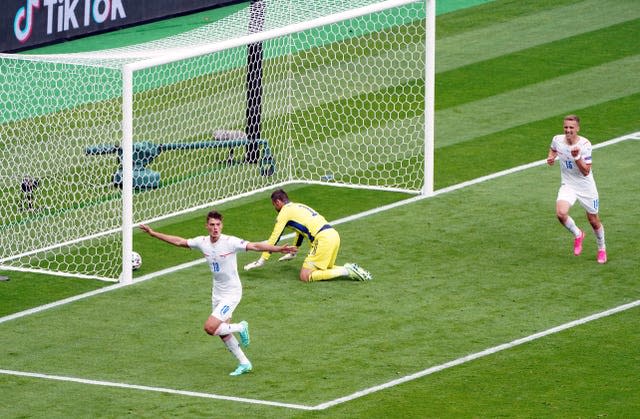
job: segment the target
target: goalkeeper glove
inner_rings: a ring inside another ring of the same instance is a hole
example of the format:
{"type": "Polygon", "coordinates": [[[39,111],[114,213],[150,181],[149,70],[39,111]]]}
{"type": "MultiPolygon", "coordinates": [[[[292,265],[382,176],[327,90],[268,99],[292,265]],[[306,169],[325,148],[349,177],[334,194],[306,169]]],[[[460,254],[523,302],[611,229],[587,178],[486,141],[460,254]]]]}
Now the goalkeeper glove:
{"type": "Polygon", "coordinates": [[[244,270],[248,271],[249,270],[263,266],[265,263],[265,259],[261,258],[259,258],[259,259],[244,266],[244,270]]]}
{"type": "Polygon", "coordinates": [[[295,258],[296,254],[297,253],[288,253],[278,259],[280,261],[287,261],[292,259],[295,258]]]}

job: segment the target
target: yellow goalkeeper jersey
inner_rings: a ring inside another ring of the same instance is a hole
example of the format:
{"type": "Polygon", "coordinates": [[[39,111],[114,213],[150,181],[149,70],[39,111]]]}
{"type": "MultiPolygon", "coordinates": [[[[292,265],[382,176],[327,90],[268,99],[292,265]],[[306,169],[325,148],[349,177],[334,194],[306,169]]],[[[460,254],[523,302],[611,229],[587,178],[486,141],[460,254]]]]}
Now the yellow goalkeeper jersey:
{"type": "MultiPolygon", "coordinates": [[[[299,247],[305,237],[313,244],[318,233],[331,227],[324,217],[311,208],[303,204],[299,203],[290,202],[281,207],[276,219],[276,223],[272,232],[268,240],[268,244],[276,245],[287,227],[293,229],[297,234],[295,245],[299,247]]],[[[269,259],[270,253],[265,251],[261,256],[265,259],[269,259]]]]}

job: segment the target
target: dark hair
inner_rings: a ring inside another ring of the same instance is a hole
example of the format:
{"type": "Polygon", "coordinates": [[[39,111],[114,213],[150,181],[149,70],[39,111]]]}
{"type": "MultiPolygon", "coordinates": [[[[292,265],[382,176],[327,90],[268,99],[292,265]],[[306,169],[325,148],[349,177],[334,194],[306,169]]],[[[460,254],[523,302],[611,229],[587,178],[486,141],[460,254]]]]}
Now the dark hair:
{"type": "Polygon", "coordinates": [[[222,221],[223,219],[223,215],[217,211],[215,210],[211,210],[207,215],[207,221],[208,223],[210,219],[216,219],[222,221]]]}
{"type": "Polygon", "coordinates": [[[287,193],[282,189],[278,189],[271,194],[271,200],[274,201],[279,200],[285,203],[289,202],[289,199],[287,193]]]}

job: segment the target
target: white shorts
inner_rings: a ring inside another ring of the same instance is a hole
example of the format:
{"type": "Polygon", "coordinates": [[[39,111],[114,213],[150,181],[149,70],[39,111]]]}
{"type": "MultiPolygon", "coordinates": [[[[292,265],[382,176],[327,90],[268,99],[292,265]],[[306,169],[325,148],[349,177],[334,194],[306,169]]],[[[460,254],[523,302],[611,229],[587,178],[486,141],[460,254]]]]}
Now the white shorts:
{"type": "Polygon", "coordinates": [[[224,322],[232,317],[233,312],[240,302],[240,299],[220,299],[214,298],[212,301],[212,311],[211,316],[212,316],[224,322]]]}
{"type": "Polygon", "coordinates": [[[597,193],[589,195],[583,195],[579,194],[572,188],[564,184],[560,186],[557,197],[557,201],[564,201],[568,202],[572,207],[577,199],[580,204],[588,213],[593,214],[598,214],[599,208],[599,197],[597,193]]]}

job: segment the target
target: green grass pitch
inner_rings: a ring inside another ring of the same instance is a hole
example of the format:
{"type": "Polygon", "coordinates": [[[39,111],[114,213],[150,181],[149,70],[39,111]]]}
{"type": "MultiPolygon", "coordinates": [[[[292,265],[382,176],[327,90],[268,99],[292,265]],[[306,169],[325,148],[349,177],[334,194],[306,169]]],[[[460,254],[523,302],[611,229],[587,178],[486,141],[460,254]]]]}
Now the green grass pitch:
{"type": "MultiPolygon", "coordinates": [[[[252,345],[247,351],[256,371],[234,379],[226,376],[236,365],[222,344],[201,330],[209,311],[210,273],[202,264],[44,311],[0,323],[0,370],[64,376],[63,381],[0,372],[1,417],[354,417],[634,417],[640,409],[638,325],[640,311],[637,307],[406,382],[339,403],[339,399],[614,307],[638,301],[637,273],[640,223],[637,218],[639,173],[636,169],[639,140],[630,140],[594,150],[594,170],[600,193],[610,261],[602,267],[595,262],[595,241],[579,207],[571,214],[588,233],[583,256],[572,256],[570,235],[555,221],[554,202],[559,180],[558,167],[539,166],[337,225],[343,244],[338,262],[356,261],[375,275],[373,283],[342,281],[306,285],[296,280],[301,259],[282,264],[274,260],[261,269],[242,274],[245,293],[235,319],[247,319],[252,326],[252,345]],[[308,411],[325,403],[331,407],[308,411]]],[[[635,0],[542,0],[534,2],[500,0],[438,17],[436,188],[442,188],[546,157],[551,136],[560,132],[562,115],[575,112],[583,118],[582,133],[595,144],[638,130],[637,111],[640,107],[639,48],[640,11],[635,0]]],[[[9,273],[11,281],[0,283],[0,317],[107,286],[92,281],[9,273]]],[[[291,188],[291,197],[312,205],[332,221],[398,201],[406,194],[300,185],[291,188]]],[[[222,205],[226,232],[252,240],[265,239],[273,224],[274,214],[266,193],[222,205]]],[[[135,235],[135,247],[145,258],[138,277],[199,258],[197,254],[135,235]]],[[[159,230],[189,237],[204,232],[203,212],[157,223],[159,230]]],[[[254,253],[239,256],[240,266],[258,256],[254,253]]]]}

